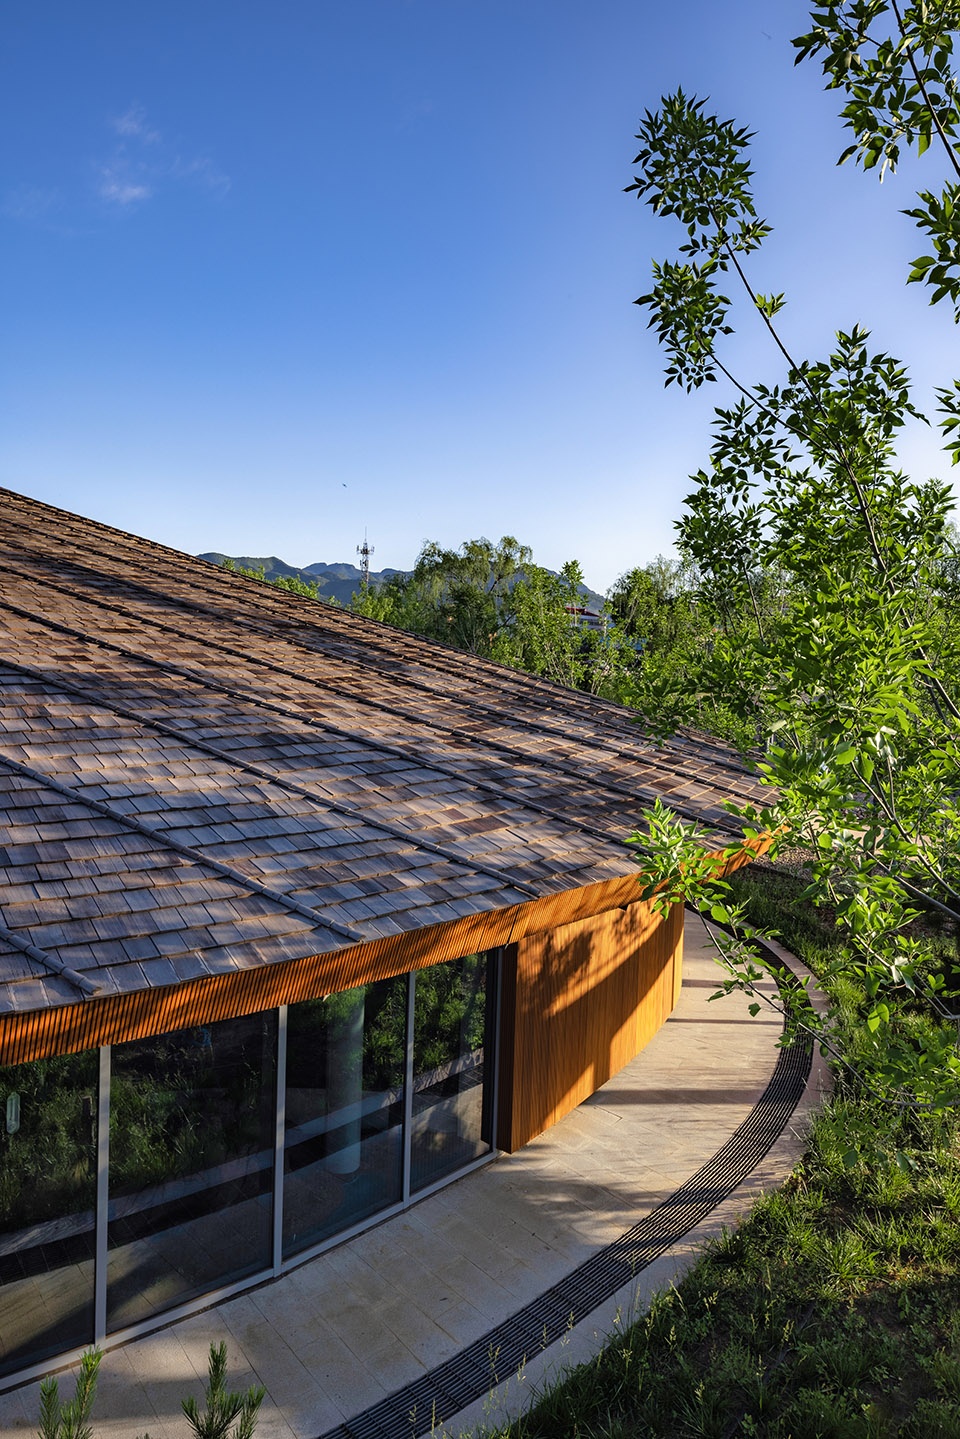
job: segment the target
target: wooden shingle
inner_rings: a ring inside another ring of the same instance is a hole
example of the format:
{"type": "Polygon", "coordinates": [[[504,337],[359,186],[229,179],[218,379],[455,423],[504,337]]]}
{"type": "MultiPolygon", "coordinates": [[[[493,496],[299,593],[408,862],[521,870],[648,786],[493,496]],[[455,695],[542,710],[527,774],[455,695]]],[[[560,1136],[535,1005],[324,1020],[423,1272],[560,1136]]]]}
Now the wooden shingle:
{"type": "Polygon", "coordinates": [[[724,841],[735,827],[723,807],[727,799],[759,798],[760,788],[733,753],[692,734],[657,748],[626,710],[416,638],[330,605],[314,602],[6,491],[0,493],[0,1014],[119,993],[339,951],[357,943],[485,913],[636,872],[624,839],[659,795],[724,841]]]}

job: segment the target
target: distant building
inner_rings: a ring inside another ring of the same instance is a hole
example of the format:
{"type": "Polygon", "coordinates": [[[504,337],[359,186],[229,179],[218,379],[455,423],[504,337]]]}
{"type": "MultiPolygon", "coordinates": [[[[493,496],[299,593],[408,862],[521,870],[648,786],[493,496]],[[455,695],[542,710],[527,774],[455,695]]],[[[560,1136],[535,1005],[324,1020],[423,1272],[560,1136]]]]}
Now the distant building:
{"type": "Polygon", "coordinates": [[[608,621],[608,616],[600,610],[584,606],[566,605],[565,609],[575,627],[600,632],[606,632],[608,621]]]}
{"type": "Polygon", "coordinates": [[[622,841],[657,795],[727,839],[726,798],[756,792],[721,746],[684,738],[655,749],[624,710],[219,569],[169,549],[12,494],[0,491],[0,810],[0,1374],[8,1385],[91,1343],[130,1336],[281,1271],[549,1127],[641,1049],[672,1009],[680,982],[682,913],[660,920],[638,899],[637,866],[622,841]]]}

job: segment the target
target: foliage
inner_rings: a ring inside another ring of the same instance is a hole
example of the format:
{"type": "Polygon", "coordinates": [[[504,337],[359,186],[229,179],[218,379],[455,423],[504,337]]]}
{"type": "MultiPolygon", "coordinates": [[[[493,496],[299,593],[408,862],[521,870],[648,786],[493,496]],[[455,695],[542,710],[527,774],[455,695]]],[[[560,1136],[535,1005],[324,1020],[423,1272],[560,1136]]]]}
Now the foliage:
{"type": "MultiPolygon", "coordinates": [[[[795,358],[778,324],[785,296],[758,293],[748,275],[750,260],[772,232],[755,207],[747,130],[709,114],[705,103],[679,90],[643,119],[633,192],[683,227],[678,258],[654,265],[654,288],[640,298],[667,353],[666,380],[692,390],[724,376],[736,396],[716,411],[710,461],[696,476],[679,529],[682,554],[698,575],[697,604],[716,621],[715,643],[701,677],[765,752],[757,768],[771,788],[769,805],[739,807],[749,844],[761,830],[775,834],[774,848],[801,847],[813,855],[809,891],[845,928],[845,951],[837,961],[870,998],[865,1024],[872,1074],[897,1100],[940,1106],[960,1099],[960,1066],[953,1045],[895,1027],[891,998],[909,992],[940,1012],[948,998],[945,975],[932,968],[910,935],[919,904],[933,903],[960,917],[960,632],[950,603],[956,548],[948,518],[953,501],[946,483],[911,480],[898,467],[897,446],[906,423],[920,421],[905,369],[857,324],[838,332],[832,353],[815,361],[795,358]],[[733,280],[785,367],[780,384],[751,384],[732,373],[721,356],[734,305],[719,286],[733,280]]],[[[895,168],[903,147],[924,151],[932,135],[957,174],[952,50],[958,7],[944,0],[902,9],[883,0],[838,0],[815,11],[811,33],[796,41],[800,58],[820,56],[829,84],[845,91],[844,121],[855,131],[851,150],[865,167],[895,168]]],[[[960,220],[948,187],[910,212],[927,231],[939,224],[933,298],[957,297],[960,220]]],[[[668,872],[685,829],[654,815],[649,839],[668,872]]],[[[960,384],[938,391],[949,448],[960,421],[960,384]]],[[[751,959],[730,955],[740,982],[749,983],[751,959]]],[[[695,898],[697,886],[675,872],[676,891],[695,898]]],[[[722,907],[710,880],[700,897],[722,907]]]]}
{"type": "Polygon", "coordinates": [[[637,646],[607,612],[599,628],[592,628],[581,622],[576,612],[583,607],[583,575],[579,565],[573,561],[566,563],[558,575],[530,564],[512,591],[508,613],[491,649],[493,659],[566,686],[609,698],[624,700],[631,694],[634,673],[637,668],[637,646]]]}
{"type": "MultiPolygon", "coordinates": [[[[193,1396],[181,1400],[182,1410],[196,1439],[254,1439],[259,1413],[266,1390],[261,1386],[251,1386],[244,1394],[228,1392],[225,1387],[227,1347],[222,1343],[209,1345],[208,1378],[202,1412],[193,1396]]],[[[38,1439],[93,1439],[94,1432],[90,1420],[95,1399],[102,1352],[95,1348],[81,1355],[74,1399],[65,1405],[60,1402],[58,1379],[52,1375],[41,1382],[38,1439]]],[[[140,1439],[151,1439],[147,1433],[140,1439]]]]}
{"type": "Polygon", "coordinates": [[[609,612],[597,631],[579,623],[574,612],[583,606],[584,575],[575,560],[567,563],[557,575],[533,563],[531,550],[508,535],[495,545],[485,539],[467,541],[456,551],[429,542],[423,547],[411,575],[396,574],[380,586],[355,596],[353,610],[425,637],[605,698],[629,702],[637,670],[637,646],[609,612]]]}
{"type": "MultiPolygon", "coordinates": [[[[761,1200],[742,1224],[707,1246],[678,1287],[657,1295],[644,1317],[625,1316],[605,1350],[541,1397],[536,1408],[500,1433],[523,1439],[625,1439],[629,1436],[761,1436],[765,1439],[893,1439],[929,1439],[956,1434],[960,1365],[960,1116],[890,1109],[847,1072],[840,1074],[835,1097],[822,1109],[801,1164],[785,1187],[761,1200]]],[[[844,942],[830,919],[802,898],[803,880],[756,864],[731,877],[729,899],[757,926],[774,919],[786,946],[827,977],[844,942]]],[[[844,987],[830,996],[845,1015],[842,1039],[855,1044],[870,1004],[866,994],[844,987]]],[[[933,1032],[941,1022],[915,1010],[903,1017],[933,1032]]]]}
{"type": "MultiPolygon", "coordinates": [[[[813,29],[794,41],[798,61],[819,56],[828,88],[843,90],[847,101],[840,114],[855,138],[841,156],[841,162],[854,155],[864,169],[895,170],[905,148],[922,155],[937,138],[953,174],[960,180],[960,165],[953,142],[957,139],[960,116],[956,78],[953,67],[953,41],[960,24],[960,7],[955,0],[922,0],[918,4],[902,6],[895,0],[830,0],[811,15],[813,29]]],[[[930,237],[934,254],[919,257],[912,262],[909,280],[932,285],[931,304],[949,296],[960,320],[960,217],[956,209],[960,188],[954,180],[937,193],[925,190],[918,195],[919,206],[907,212],[930,237]]]]}
{"type": "Polygon", "coordinates": [[[421,1074],[437,1069],[453,1057],[483,1048],[486,1011],[487,960],[484,954],[473,954],[458,960],[417,971],[414,1022],[414,1072],[421,1074]]]}
{"type": "Polygon", "coordinates": [[[98,1372],[102,1357],[101,1351],[93,1348],[82,1355],[76,1381],[74,1398],[64,1405],[59,1398],[59,1384],[56,1376],[49,1376],[40,1382],[40,1400],[39,1439],[92,1439],[93,1430],[89,1422],[96,1391],[98,1372]]]}
{"type": "MultiPolygon", "coordinates": [[[[291,1013],[287,1075],[315,1073],[321,1056],[326,1052],[329,1031],[355,1012],[358,996],[364,991],[364,1021],[362,1039],[363,1088],[370,1093],[401,1089],[405,1070],[407,1043],[407,988],[405,975],[298,1004],[291,1013]]],[[[454,1056],[483,1047],[486,1009],[486,957],[482,954],[474,954],[416,971],[413,1042],[415,1073],[420,1074],[439,1068],[454,1056]]]]}
{"type": "MultiPolygon", "coordinates": [[[[731,595],[715,595],[720,604],[702,602],[712,579],[689,560],[670,561],[662,556],[645,566],[634,568],[620,577],[608,594],[612,616],[636,647],[640,662],[632,668],[624,697],[641,714],[645,727],[655,736],[666,737],[685,723],[747,748],[756,740],[756,723],[745,721],[731,709],[724,696],[712,683],[713,654],[718,634],[732,628],[739,634],[754,627],[753,615],[730,609],[731,595]]],[[[763,614],[778,603],[776,588],[761,582],[757,585],[763,614]]]]}
{"type": "MultiPolygon", "coordinates": [[[[253,1028],[247,1019],[203,1028],[188,1029],[113,1048],[111,1087],[111,1184],[116,1190],[128,1193],[221,1163],[227,1155],[255,1152],[264,1145],[264,1103],[269,1087],[264,1085],[262,1045],[257,1041],[244,1045],[241,1030],[253,1028]]],[[[75,1233],[91,1225],[96,1198],[96,1155],[98,1051],[86,1051],[0,1068],[0,1105],[10,1092],[20,1095],[20,1128],[13,1134],[0,1134],[0,1229],[6,1233],[44,1221],[74,1217],[75,1233]]]]}
{"type": "Polygon", "coordinates": [[[529,549],[510,536],[505,536],[495,545],[486,539],[468,540],[457,550],[446,549],[434,542],[425,543],[410,575],[396,574],[380,586],[355,596],[353,608],[366,615],[473,653],[488,655],[504,617],[513,587],[532,557],[529,549]]]}
{"type": "MultiPolygon", "coordinates": [[[[956,1025],[943,1023],[932,1026],[917,1022],[915,1011],[931,1000],[939,1010],[946,988],[943,951],[909,931],[915,915],[904,919],[898,934],[898,964],[911,975],[911,985],[887,983],[884,971],[865,962],[857,947],[863,935],[850,921],[840,930],[828,964],[819,966],[821,979],[836,1001],[820,1016],[810,1006],[804,984],[795,985],[755,943],[761,935],[735,900],[732,878],[724,878],[724,865],[742,858],[742,847],[734,844],[720,854],[711,851],[707,835],[695,825],[683,822],[659,801],[645,816],[645,827],[628,841],[643,849],[645,876],[642,893],[660,913],[692,897],[705,917],[721,963],[728,972],[718,992],[743,991],[752,997],[751,1012],[756,1015],[767,1001],[757,983],[771,973],[777,979],[786,1025],[782,1042],[791,1043],[799,1028],[816,1038],[822,1049],[843,1066],[852,1066],[871,1092],[898,1107],[941,1108],[953,1103],[960,1065],[956,1052],[956,1025]],[[851,992],[858,997],[861,1026],[851,1031],[848,1022],[851,992]],[[897,1003],[897,997],[909,999],[909,1004],[897,1003]]],[[[816,883],[804,887],[804,898],[824,899],[816,883]]],[[[747,842],[758,840],[758,831],[747,829],[747,842]]],[[[830,911],[834,926],[840,916],[836,908],[830,911]]],[[[812,857],[813,868],[819,867],[819,857],[812,857]]]]}
{"type": "Polygon", "coordinates": [[[700,636],[703,630],[694,592],[694,577],[687,565],[659,555],[656,560],[644,566],[631,569],[619,577],[609,592],[610,611],[614,621],[622,626],[626,634],[641,643],[645,656],[651,653],[675,651],[693,635],[700,636]]]}
{"type": "Polygon", "coordinates": [[[193,1396],[183,1399],[181,1406],[196,1439],[251,1439],[255,1431],[260,1407],[266,1392],[263,1386],[252,1386],[243,1394],[228,1391],[225,1386],[227,1354],[226,1343],[210,1344],[208,1363],[208,1379],[205,1391],[203,1412],[193,1396]]]}
{"type": "Polygon", "coordinates": [[[221,1164],[236,1155],[255,1153],[264,1146],[271,1121],[265,1114],[264,1047],[250,1019],[178,1031],[116,1047],[112,1055],[110,1149],[111,1187],[118,1193],[128,1193],[221,1164]]]}
{"type": "MultiPolygon", "coordinates": [[[[317,581],[305,581],[297,576],[278,576],[270,581],[275,587],[287,590],[289,592],[306,598],[319,599],[319,589],[317,581]]],[[[326,598],[325,603],[336,604],[335,600],[326,598]]]]}
{"type": "Polygon", "coordinates": [[[5,1231],[93,1208],[96,1188],[95,1125],[98,1069],[96,1050],[50,1058],[0,1069],[0,1106],[9,1094],[19,1094],[20,1127],[14,1134],[0,1133],[0,1225],[5,1231]]]}

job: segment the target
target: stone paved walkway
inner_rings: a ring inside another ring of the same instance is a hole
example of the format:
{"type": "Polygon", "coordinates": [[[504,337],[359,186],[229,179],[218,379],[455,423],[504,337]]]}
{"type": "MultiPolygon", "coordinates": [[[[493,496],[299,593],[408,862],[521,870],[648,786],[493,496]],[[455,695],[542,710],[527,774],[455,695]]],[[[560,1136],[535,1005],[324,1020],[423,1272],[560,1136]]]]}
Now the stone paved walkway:
{"type": "MultiPolygon", "coordinates": [[[[643,1053],[557,1126],[514,1155],[503,1157],[410,1209],[269,1284],[105,1354],[96,1409],[96,1439],[133,1439],[148,1429],[151,1439],[184,1439],[188,1431],[179,1409],[182,1395],[201,1392],[210,1342],[227,1339],[231,1388],[262,1382],[267,1388],[257,1439],[314,1439],[440,1363],[532,1299],[637,1222],[701,1166],[742,1122],[758,1099],[774,1069],[779,1021],[768,1013],[751,1020],[741,995],[710,1004],[717,973],[701,930],[688,920],[682,997],[672,1017],[643,1053]]],[[[795,1131],[785,1135],[756,1175],[683,1242],[571,1333],[444,1427],[446,1433],[514,1411],[563,1364],[580,1360],[656,1286],[670,1281],[703,1236],[732,1220],[755,1190],[783,1179],[801,1143],[795,1131]]],[[[0,1435],[23,1435],[36,1429],[39,1394],[34,1384],[0,1396],[0,1435]]],[[[807,1093],[816,1094],[817,1071],[807,1093]]],[[[72,1393],[70,1375],[61,1384],[72,1393]]]]}

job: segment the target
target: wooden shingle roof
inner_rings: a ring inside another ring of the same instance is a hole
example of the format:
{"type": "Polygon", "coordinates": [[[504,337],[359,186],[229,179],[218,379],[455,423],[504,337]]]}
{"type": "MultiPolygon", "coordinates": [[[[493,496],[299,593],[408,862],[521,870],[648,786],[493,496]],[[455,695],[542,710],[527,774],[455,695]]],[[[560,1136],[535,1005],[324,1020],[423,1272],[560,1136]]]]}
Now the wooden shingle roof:
{"type": "Polygon", "coordinates": [[[734,830],[722,801],[760,792],[734,755],[702,738],[688,737],[659,748],[644,737],[627,711],[226,571],[194,558],[6,491],[0,491],[0,1011],[36,1009],[314,955],[631,873],[636,863],[622,841],[657,796],[722,837],[734,830]]]}

